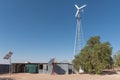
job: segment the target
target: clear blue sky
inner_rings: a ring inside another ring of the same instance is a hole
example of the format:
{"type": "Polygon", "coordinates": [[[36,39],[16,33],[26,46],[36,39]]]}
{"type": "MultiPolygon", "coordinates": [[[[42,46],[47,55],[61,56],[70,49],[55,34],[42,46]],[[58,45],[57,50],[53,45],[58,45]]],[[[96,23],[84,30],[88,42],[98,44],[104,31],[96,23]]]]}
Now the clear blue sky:
{"type": "Polygon", "coordinates": [[[26,61],[37,62],[48,62],[50,58],[51,58],[55,57],[58,61],[67,60],[71,60],[73,57],[74,40],[75,36],[76,21],[75,17],[76,9],[74,6],[75,3],[79,6],[84,5],[82,4],[87,4],[87,7],[85,8],[83,13],[81,14],[82,18],[82,29],[83,27],[85,41],[86,41],[92,36],[100,36],[103,42],[108,41],[110,42],[112,47],[113,47],[113,53],[120,49],[120,39],[119,35],[120,31],[120,0],[0,0],[0,63],[7,62],[6,60],[3,60],[3,56],[8,52],[11,50],[14,54],[12,57],[12,61],[15,62],[22,62],[26,61]]]}

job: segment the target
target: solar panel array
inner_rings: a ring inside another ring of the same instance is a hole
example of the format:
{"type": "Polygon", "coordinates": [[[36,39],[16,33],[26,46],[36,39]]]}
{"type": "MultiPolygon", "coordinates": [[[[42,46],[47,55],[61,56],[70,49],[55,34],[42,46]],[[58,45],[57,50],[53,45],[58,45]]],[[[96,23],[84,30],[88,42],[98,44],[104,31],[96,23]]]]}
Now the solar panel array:
{"type": "Polygon", "coordinates": [[[7,59],[7,60],[12,56],[13,52],[10,51],[9,53],[5,55],[3,59],[7,59]]]}
{"type": "Polygon", "coordinates": [[[50,61],[48,63],[48,65],[51,65],[53,62],[54,64],[55,58],[54,58],[50,59],[50,61]]]}

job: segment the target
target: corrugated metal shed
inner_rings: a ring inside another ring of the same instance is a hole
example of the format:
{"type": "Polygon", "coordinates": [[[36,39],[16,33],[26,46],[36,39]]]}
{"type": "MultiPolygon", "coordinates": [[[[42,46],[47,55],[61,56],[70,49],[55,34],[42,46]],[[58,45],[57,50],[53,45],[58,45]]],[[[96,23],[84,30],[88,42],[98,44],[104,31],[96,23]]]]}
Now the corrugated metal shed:
{"type": "Polygon", "coordinates": [[[71,74],[72,72],[72,64],[66,63],[53,63],[52,65],[48,65],[48,63],[12,63],[12,72],[18,72],[16,73],[26,72],[26,71],[30,73],[38,73],[43,74],[41,73],[46,74],[52,74],[53,70],[55,74],[61,74],[59,75],[63,74],[61,75],[66,74],[71,74]],[[34,70],[33,72],[33,68],[34,66],[34,70]],[[32,66],[29,66],[30,65],[32,66]]]}

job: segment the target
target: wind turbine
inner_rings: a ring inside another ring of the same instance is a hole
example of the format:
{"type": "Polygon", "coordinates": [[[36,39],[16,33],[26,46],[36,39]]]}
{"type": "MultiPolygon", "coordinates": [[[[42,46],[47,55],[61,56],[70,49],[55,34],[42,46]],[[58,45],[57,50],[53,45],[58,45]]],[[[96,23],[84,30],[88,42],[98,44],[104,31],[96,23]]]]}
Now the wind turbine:
{"type": "MultiPolygon", "coordinates": [[[[80,13],[83,8],[87,6],[88,5],[84,5],[80,7],[79,7],[75,4],[76,9],[77,7],[77,11],[75,15],[75,16],[77,20],[76,33],[75,37],[74,50],[74,56],[79,53],[80,53],[81,50],[83,46],[83,44],[82,40],[85,41],[81,38],[83,38],[83,35],[81,23],[80,13]]],[[[83,73],[85,71],[81,69],[81,67],[80,65],[79,72],[79,73],[83,73]]]]}
{"type": "Polygon", "coordinates": [[[75,8],[76,6],[77,10],[75,17],[78,17],[80,13],[80,12],[83,8],[87,6],[88,5],[84,5],[80,7],[78,7],[75,3],[75,8]]]}
{"type": "Polygon", "coordinates": [[[80,14],[83,9],[84,8],[88,5],[84,5],[80,7],[79,7],[75,4],[76,9],[77,7],[77,13],[76,11],[75,17],[77,20],[76,33],[75,37],[74,50],[74,54],[73,52],[74,56],[79,53],[80,53],[81,50],[83,45],[84,40],[81,38],[83,38],[83,34],[82,30],[81,21],[80,14]]]}

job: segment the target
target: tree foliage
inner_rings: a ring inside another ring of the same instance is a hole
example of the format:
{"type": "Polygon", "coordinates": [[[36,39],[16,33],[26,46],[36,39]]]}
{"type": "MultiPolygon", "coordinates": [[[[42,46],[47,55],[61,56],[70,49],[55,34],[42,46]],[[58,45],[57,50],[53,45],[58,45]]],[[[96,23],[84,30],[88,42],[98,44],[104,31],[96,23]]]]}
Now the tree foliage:
{"type": "Polygon", "coordinates": [[[103,69],[107,67],[108,68],[112,66],[112,60],[111,56],[112,52],[112,49],[109,43],[110,42],[103,42],[105,43],[100,42],[100,37],[98,36],[94,36],[96,37],[92,37],[87,41],[87,45],[82,49],[80,53],[76,55],[74,60],[73,61],[73,65],[76,70],[79,70],[80,66],[85,72],[89,73],[93,73],[94,72],[98,74],[102,72],[103,69]]]}
{"type": "Polygon", "coordinates": [[[114,54],[114,58],[112,59],[114,59],[114,63],[115,67],[120,67],[120,49],[116,54],[115,56],[114,54]]]}

